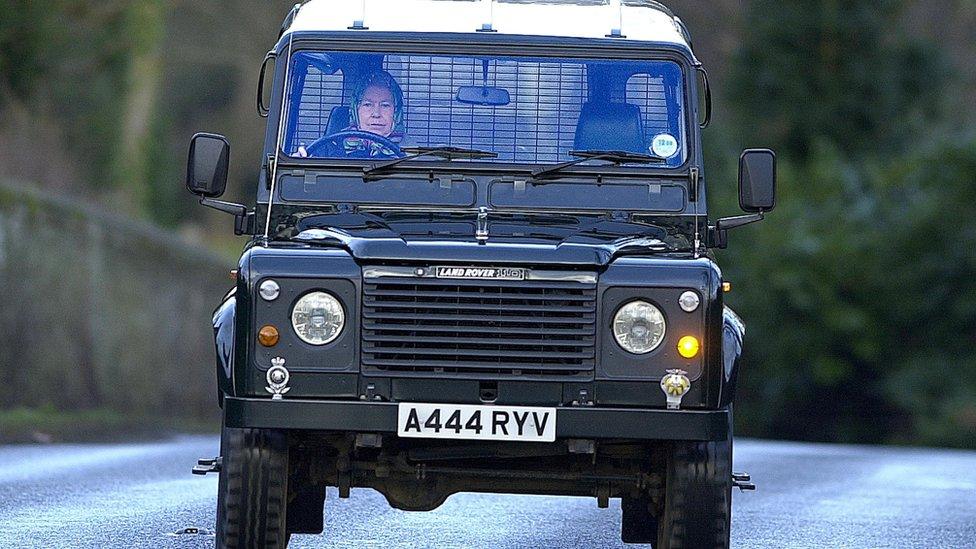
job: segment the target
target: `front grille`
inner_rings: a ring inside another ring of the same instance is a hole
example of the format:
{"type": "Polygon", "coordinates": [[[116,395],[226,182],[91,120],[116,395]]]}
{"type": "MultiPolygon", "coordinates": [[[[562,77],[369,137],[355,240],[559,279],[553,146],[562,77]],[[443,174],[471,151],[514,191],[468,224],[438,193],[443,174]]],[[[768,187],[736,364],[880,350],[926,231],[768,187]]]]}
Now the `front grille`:
{"type": "Polygon", "coordinates": [[[362,346],[364,371],[406,375],[492,378],[497,377],[590,377],[595,367],[596,283],[560,280],[452,280],[406,276],[366,278],[364,284],[362,346]]]}

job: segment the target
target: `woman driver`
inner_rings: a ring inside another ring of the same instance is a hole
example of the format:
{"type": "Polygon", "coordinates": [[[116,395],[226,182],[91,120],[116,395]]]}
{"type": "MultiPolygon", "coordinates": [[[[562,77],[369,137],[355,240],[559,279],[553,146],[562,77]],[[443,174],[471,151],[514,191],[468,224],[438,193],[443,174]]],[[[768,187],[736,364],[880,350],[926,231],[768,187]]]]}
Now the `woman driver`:
{"type": "MultiPolygon", "coordinates": [[[[386,138],[396,144],[405,146],[404,109],[403,93],[398,83],[388,72],[380,70],[373,72],[366,76],[354,92],[351,99],[350,118],[351,125],[345,130],[357,130],[372,133],[386,138]]],[[[401,156],[402,152],[392,150],[387,146],[376,141],[361,137],[345,137],[341,143],[343,151],[346,155],[372,157],[376,156],[387,157],[401,156]]]]}

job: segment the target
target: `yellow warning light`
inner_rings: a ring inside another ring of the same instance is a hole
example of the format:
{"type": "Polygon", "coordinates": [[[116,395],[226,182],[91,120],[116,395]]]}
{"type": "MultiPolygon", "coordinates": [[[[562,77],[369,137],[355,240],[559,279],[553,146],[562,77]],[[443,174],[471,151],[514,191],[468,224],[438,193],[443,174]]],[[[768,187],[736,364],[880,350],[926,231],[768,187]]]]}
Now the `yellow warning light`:
{"type": "Polygon", "coordinates": [[[722,282],[723,292],[727,293],[731,291],[732,287],[730,282],[722,282]]]}
{"type": "Polygon", "coordinates": [[[685,358],[689,359],[695,357],[698,353],[700,349],[700,344],[697,338],[693,336],[684,336],[679,340],[677,348],[680,355],[685,358]]]}

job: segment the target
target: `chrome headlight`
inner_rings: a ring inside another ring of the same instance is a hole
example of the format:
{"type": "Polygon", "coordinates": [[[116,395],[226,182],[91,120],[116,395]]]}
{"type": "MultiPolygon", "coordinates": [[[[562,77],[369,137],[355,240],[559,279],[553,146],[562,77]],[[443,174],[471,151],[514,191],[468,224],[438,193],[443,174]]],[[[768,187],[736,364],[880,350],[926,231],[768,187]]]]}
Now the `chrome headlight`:
{"type": "Polygon", "coordinates": [[[613,321],[613,328],[615,339],[622,348],[631,353],[638,354],[645,354],[657,348],[663,340],[666,332],[666,324],[663,315],[659,309],[646,301],[636,300],[628,303],[618,310],[613,321]]]}
{"type": "Polygon", "coordinates": [[[336,339],[343,329],[345,320],[343,307],[339,301],[329,293],[318,291],[309,293],[303,296],[296,302],[291,315],[292,325],[298,337],[307,343],[314,345],[323,345],[336,339]]]}

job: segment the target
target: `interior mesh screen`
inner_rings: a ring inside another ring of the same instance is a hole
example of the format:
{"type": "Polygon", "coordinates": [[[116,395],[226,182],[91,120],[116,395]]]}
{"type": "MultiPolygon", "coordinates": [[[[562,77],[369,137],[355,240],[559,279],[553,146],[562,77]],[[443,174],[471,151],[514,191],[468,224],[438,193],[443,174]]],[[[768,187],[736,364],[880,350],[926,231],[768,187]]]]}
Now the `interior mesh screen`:
{"type": "MultiPolygon", "coordinates": [[[[343,92],[343,74],[340,70],[333,74],[326,74],[316,66],[309,66],[305,78],[299,105],[299,118],[295,135],[298,144],[306,144],[310,143],[326,134],[327,126],[333,107],[347,104],[347,99],[343,92]]],[[[348,126],[348,120],[343,126],[348,126]]]]}
{"type": "Polygon", "coordinates": [[[581,64],[517,61],[498,61],[491,64],[488,85],[508,89],[512,101],[506,106],[475,106],[455,102],[456,89],[461,86],[483,85],[482,63],[476,59],[409,56],[388,56],[386,68],[403,84],[407,108],[406,113],[407,133],[414,139],[429,145],[449,145],[495,151],[500,160],[522,162],[554,162],[566,158],[566,152],[572,149],[576,125],[586,93],[585,67],[581,64]]]}
{"type": "Polygon", "coordinates": [[[646,143],[655,135],[669,131],[669,123],[667,102],[665,96],[663,78],[641,74],[630,77],[626,83],[625,102],[640,106],[646,143]]]}

